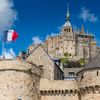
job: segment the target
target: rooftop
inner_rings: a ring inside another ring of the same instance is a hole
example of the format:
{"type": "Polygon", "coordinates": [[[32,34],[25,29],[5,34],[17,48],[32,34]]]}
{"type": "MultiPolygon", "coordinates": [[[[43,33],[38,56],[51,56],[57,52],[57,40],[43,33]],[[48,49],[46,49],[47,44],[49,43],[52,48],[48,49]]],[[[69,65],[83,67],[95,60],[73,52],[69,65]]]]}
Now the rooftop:
{"type": "Polygon", "coordinates": [[[90,68],[89,69],[91,68],[95,68],[100,67],[100,49],[98,49],[97,53],[95,57],[96,58],[91,59],[93,60],[85,66],[85,70],[86,69],[90,68]]]}
{"type": "Polygon", "coordinates": [[[70,22],[71,21],[67,21],[63,26],[64,27],[68,26],[71,27],[72,26],[70,22]]]}

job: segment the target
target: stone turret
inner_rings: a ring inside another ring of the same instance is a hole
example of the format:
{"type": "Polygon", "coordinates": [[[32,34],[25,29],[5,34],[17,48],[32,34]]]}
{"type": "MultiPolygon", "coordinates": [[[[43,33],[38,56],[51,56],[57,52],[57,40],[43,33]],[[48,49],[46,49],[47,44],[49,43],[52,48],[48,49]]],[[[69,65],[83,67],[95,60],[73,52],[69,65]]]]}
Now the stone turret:
{"type": "Polygon", "coordinates": [[[93,61],[91,62],[85,66],[85,68],[79,72],[78,72],[77,76],[78,74],[77,82],[78,80],[79,87],[80,91],[79,89],[81,96],[81,100],[99,100],[100,98],[100,51],[99,49],[97,56],[91,60],[93,61]]]}
{"type": "Polygon", "coordinates": [[[3,100],[20,100],[18,99],[23,100],[38,100],[40,99],[39,94],[39,81],[41,76],[42,70],[34,65],[30,64],[25,61],[19,60],[4,60],[0,61],[0,87],[1,85],[0,90],[0,99],[3,100]]]}

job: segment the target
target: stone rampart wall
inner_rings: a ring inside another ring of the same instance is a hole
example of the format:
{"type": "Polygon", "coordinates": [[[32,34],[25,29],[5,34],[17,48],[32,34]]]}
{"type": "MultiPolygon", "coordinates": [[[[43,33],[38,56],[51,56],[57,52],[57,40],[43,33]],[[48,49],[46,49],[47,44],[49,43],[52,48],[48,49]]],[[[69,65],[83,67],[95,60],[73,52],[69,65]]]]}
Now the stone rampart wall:
{"type": "Polygon", "coordinates": [[[65,99],[72,100],[79,100],[78,97],[78,86],[76,81],[74,80],[64,80],[66,81],[62,80],[56,80],[52,81],[45,79],[41,79],[40,84],[40,90],[41,96],[41,100],[67,100],[65,99]]]}
{"type": "MultiPolygon", "coordinates": [[[[36,68],[39,71],[36,67],[24,61],[14,60],[8,60],[4,61],[0,61],[0,99],[3,100],[18,100],[18,98],[22,98],[22,100],[40,100],[39,89],[36,87],[39,87],[39,81],[40,77],[37,73],[36,68]],[[34,73],[32,72],[32,68],[34,69],[34,73]]],[[[41,74],[41,69],[40,72],[41,74]]]]}

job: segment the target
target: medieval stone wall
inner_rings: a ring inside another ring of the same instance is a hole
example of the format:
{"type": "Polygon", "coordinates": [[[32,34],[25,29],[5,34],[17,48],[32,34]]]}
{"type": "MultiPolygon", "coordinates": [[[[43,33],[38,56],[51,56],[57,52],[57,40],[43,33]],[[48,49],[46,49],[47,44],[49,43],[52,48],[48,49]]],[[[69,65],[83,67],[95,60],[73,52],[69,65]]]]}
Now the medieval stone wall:
{"type": "Polygon", "coordinates": [[[32,53],[26,60],[29,62],[31,62],[36,65],[38,66],[42,66],[43,67],[43,71],[42,78],[46,78],[52,80],[54,80],[54,63],[48,55],[43,49],[40,45],[39,48],[38,46],[34,52],[32,52],[32,53]]]}
{"type": "Polygon", "coordinates": [[[62,80],[51,81],[47,79],[41,79],[40,84],[40,90],[41,96],[41,100],[68,100],[66,99],[71,100],[79,100],[78,95],[78,86],[76,81],[74,80],[70,80],[66,81],[62,80]]]}
{"type": "Polygon", "coordinates": [[[60,66],[57,66],[51,58],[46,52],[41,45],[39,46],[38,46],[34,52],[33,51],[29,57],[28,56],[26,60],[29,62],[31,62],[39,66],[42,66],[43,70],[42,78],[46,78],[52,80],[57,79],[55,80],[59,79],[63,79],[63,71],[58,67],[60,66]],[[56,75],[61,74],[58,76],[56,75]]]}
{"type": "Polygon", "coordinates": [[[44,45],[45,43],[44,48],[47,47],[47,49],[46,49],[50,56],[53,57],[63,57],[65,52],[66,54],[67,52],[71,54],[73,56],[75,56],[76,50],[76,46],[75,48],[76,44],[75,41],[75,37],[73,33],[71,34],[73,35],[70,34],[67,36],[66,37],[67,33],[64,37],[63,35],[54,37],[49,37],[48,40],[44,43],[44,45]],[[48,46],[45,46],[46,45],[48,46]]]}
{"type": "Polygon", "coordinates": [[[91,69],[87,70],[83,72],[78,75],[78,81],[79,87],[80,91],[79,89],[81,96],[81,100],[99,100],[100,98],[100,70],[96,69],[91,69]]]}
{"type": "Polygon", "coordinates": [[[100,80],[99,82],[100,76],[100,70],[98,69],[91,69],[87,70],[80,72],[77,78],[77,80],[60,80],[56,81],[58,80],[51,81],[46,79],[42,79],[40,82],[40,86],[41,100],[67,100],[65,99],[72,100],[99,100],[100,98],[100,80]]]}
{"type": "Polygon", "coordinates": [[[23,100],[38,100],[40,99],[39,90],[37,87],[39,87],[39,82],[41,71],[41,70],[30,64],[26,63],[27,62],[20,60],[22,61],[16,60],[3,60],[5,61],[0,61],[0,99],[3,100],[18,100],[18,98],[21,98],[23,100]],[[32,72],[32,68],[34,69],[34,73],[32,72]],[[36,70],[38,69],[38,74],[36,70]]]}

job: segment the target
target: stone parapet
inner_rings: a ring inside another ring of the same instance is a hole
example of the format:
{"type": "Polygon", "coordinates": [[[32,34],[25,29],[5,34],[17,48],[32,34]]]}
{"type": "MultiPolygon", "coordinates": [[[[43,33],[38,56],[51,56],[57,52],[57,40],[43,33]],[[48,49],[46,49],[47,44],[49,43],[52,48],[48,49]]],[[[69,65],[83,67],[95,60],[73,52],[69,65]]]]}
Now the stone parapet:
{"type": "Polygon", "coordinates": [[[40,90],[58,90],[56,91],[61,90],[68,90],[68,91],[72,90],[73,91],[78,90],[78,85],[76,81],[77,80],[57,80],[51,81],[47,79],[41,79],[40,84],[40,90]]]}
{"type": "Polygon", "coordinates": [[[47,79],[41,79],[40,84],[40,90],[41,96],[41,100],[67,100],[65,99],[72,100],[79,100],[78,95],[78,86],[76,81],[74,80],[56,80],[52,81],[47,79]]]}

